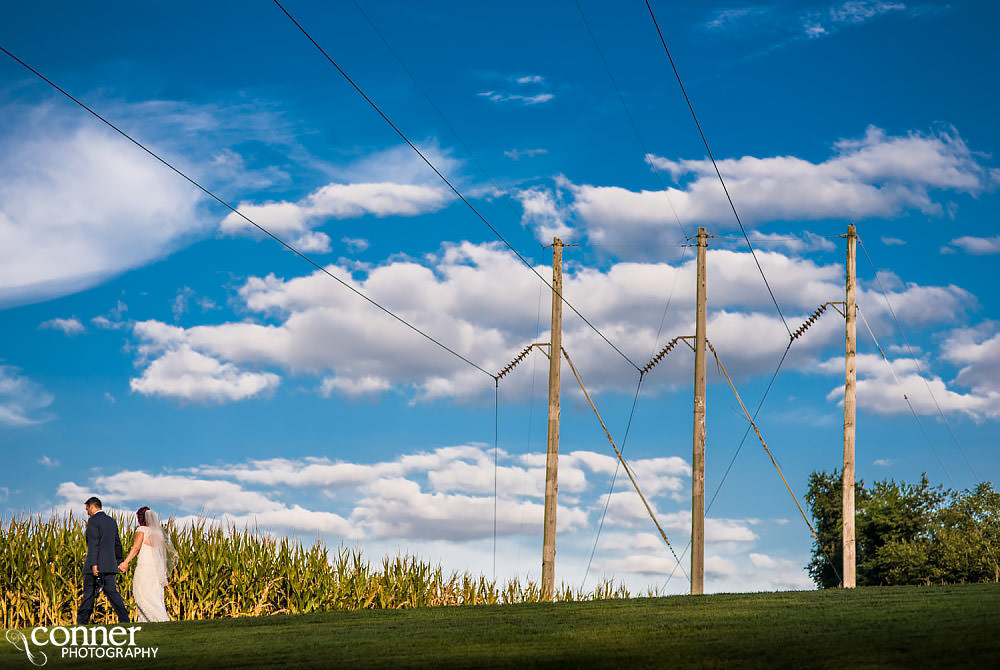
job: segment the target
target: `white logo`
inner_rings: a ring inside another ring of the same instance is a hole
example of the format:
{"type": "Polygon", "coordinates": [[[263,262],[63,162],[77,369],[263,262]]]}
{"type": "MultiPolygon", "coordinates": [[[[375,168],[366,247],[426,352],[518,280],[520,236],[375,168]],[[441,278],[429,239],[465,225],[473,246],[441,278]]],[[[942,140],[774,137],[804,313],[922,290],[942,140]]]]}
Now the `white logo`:
{"type": "Polygon", "coordinates": [[[26,653],[28,659],[33,665],[42,666],[47,663],[47,655],[43,652],[33,652],[28,644],[27,639],[21,631],[17,630],[8,630],[6,633],[7,640],[17,649],[26,653]]]}
{"type": "Polygon", "coordinates": [[[51,628],[43,626],[33,628],[29,636],[18,630],[11,629],[6,632],[6,638],[14,647],[25,653],[30,663],[36,666],[44,666],[49,658],[40,648],[49,645],[60,649],[62,658],[128,659],[137,658],[157,658],[158,647],[140,647],[136,645],[135,634],[141,630],[141,626],[116,626],[109,628],[102,626],[81,626],[72,627],[56,626],[51,628]]]}

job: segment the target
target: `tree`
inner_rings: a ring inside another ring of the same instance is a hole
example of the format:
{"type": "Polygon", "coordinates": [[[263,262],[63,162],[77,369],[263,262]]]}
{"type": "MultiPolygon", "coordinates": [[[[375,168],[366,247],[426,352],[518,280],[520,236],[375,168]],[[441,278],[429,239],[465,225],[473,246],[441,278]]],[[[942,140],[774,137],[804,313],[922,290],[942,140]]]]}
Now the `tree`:
{"type": "MultiPolygon", "coordinates": [[[[931,484],[924,474],[919,484],[911,485],[890,480],[878,481],[868,490],[862,480],[856,483],[857,585],[917,584],[1000,581],[1000,493],[994,491],[989,483],[982,483],[974,489],[956,493],[931,484]]],[[[816,585],[822,588],[839,586],[842,561],[841,530],[841,474],[835,470],[831,473],[812,472],[805,501],[810,505],[820,543],[814,542],[809,572],[816,585]]]]}

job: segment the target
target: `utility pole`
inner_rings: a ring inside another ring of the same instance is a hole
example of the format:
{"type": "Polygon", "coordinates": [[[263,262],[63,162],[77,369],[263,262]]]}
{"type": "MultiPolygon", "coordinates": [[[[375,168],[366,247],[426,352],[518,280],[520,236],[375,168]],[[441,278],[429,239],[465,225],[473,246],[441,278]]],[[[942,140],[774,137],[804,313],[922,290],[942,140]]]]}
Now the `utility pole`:
{"type": "Polygon", "coordinates": [[[557,237],[553,237],[551,333],[550,338],[549,394],[546,471],[543,532],[542,574],[541,583],[541,598],[544,602],[553,600],[556,527],[558,455],[560,408],[560,396],[562,308],[562,252],[563,242],[557,237]]]}
{"type": "Polygon", "coordinates": [[[856,243],[857,237],[855,227],[852,223],[848,226],[847,241],[846,284],[846,333],[844,427],[844,457],[842,479],[842,548],[843,560],[842,564],[843,586],[847,588],[854,588],[856,583],[855,508],[855,471],[856,381],[856,243]]]}
{"type": "Polygon", "coordinates": [[[691,587],[691,594],[702,594],[704,586],[704,538],[705,475],[706,401],[706,261],[707,235],[704,227],[699,227],[697,235],[697,266],[694,403],[692,478],[691,587]]]}

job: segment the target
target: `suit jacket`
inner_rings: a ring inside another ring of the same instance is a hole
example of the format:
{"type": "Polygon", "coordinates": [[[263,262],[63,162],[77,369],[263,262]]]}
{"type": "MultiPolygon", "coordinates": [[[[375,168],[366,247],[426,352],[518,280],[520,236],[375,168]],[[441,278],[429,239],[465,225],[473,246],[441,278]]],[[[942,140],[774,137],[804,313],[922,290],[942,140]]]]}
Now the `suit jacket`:
{"type": "Polygon", "coordinates": [[[86,532],[87,554],[83,570],[85,574],[92,574],[92,565],[97,565],[99,573],[119,573],[118,564],[124,560],[123,550],[119,536],[117,522],[102,511],[91,516],[88,522],[86,532]]]}

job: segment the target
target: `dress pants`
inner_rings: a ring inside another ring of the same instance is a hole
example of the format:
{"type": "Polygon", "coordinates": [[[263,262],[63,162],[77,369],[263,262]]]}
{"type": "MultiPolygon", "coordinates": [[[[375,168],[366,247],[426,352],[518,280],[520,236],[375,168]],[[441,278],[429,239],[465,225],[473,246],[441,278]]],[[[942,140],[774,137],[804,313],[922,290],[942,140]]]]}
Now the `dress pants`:
{"type": "MultiPolygon", "coordinates": [[[[85,625],[89,624],[95,600],[100,590],[98,586],[96,577],[91,573],[85,573],[83,577],[83,597],[77,615],[77,625],[85,625]]],[[[116,614],[120,623],[129,623],[130,619],[124,602],[116,587],[116,579],[117,573],[100,573],[104,580],[104,591],[116,614]]]]}

